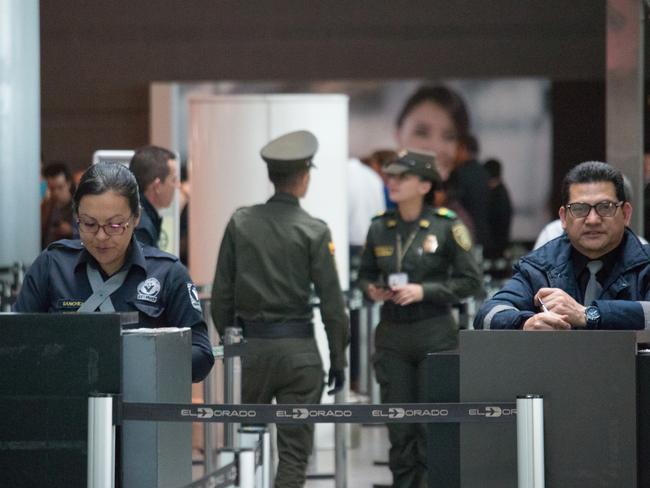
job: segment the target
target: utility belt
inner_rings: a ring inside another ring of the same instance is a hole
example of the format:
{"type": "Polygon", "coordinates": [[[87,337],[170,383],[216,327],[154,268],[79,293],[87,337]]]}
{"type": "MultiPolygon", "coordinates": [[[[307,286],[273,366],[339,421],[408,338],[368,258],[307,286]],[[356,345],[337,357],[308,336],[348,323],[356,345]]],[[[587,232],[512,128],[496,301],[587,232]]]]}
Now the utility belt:
{"type": "Polygon", "coordinates": [[[282,338],[314,338],[313,324],[309,321],[288,321],[278,322],[250,321],[239,318],[236,319],[242,328],[244,338],[251,338],[275,339],[282,338]]]}
{"type": "Polygon", "coordinates": [[[381,312],[381,319],[393,322],[414,322],[429,319],[436,317],[449,315],[451,311],[450,305],[439,305],[428,303],[419,303],[403,306],[395,304],[391,302],[385,302],[382,307],[381,312]]]}

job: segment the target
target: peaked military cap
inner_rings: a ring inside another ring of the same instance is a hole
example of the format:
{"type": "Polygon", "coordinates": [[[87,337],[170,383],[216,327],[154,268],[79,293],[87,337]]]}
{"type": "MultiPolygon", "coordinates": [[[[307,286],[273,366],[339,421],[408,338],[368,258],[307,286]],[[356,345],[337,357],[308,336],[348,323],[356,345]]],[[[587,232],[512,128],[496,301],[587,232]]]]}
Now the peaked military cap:
{"type": "Polygon", "coordinates": [[[261,156],[268,165],[271,171],[279,173],[290,173],[297,170],[310,168],[314,166],[312,160],[318,148],[318,142],[315,136],[311,132],[302,130],[289,133],[272,140],[263,147],[260,152],[261,156]]]}
{"type": "Polygon", "coordinates": [[[433,182],[440,181],[440,177],[436,169],[435,164],[436,159],[435,154],[431,153],[404,150],[399,153],[397,160],[387,165],[383,170],[386,174],[397,175],[405,173],[409,173],[417,175],[433,182]]]}

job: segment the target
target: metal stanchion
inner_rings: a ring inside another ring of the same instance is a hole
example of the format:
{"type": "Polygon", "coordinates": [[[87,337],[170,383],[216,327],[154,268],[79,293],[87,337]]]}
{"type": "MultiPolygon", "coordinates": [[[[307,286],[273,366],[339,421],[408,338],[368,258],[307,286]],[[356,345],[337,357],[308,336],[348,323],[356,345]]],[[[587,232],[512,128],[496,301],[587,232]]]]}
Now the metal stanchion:
{"type": "Polygon", "coordinates": [[[544,431],[543,398],[538,395],[526,395],[517,397],[517,447],[518,469],[518,488],[544,488],[545,484],[544,469],[544,431]]]}
{"type": "MultiPolygon", "coordinates": [[[[207,422],[204,426],[204,445],[205,467],[205,473],[212,473],[217,467],[217,463],[214,442],[216,435],[217,426],[207,422]]],[[[211,318],[211,301],[208,289],[201,289],[202,296],[201,301],[202,313],[207,325],[209,339],[211,344],[216,344],[218,341],[218,335],[211,318]]],[[[203,381],[204,395],[204,403],[217,403],[217,392],[215,391],[213,379],[210,376],[203,381]]]]}
{"type": "Polygon", "coordinates": [[[371,371],[372,367],[370,363],[371,359],[369,355],[368,340],[369,333],[368,320],[368,306],[363,303],[363,298],[361,301],[361,305],[358,310],[359,352],[359,381],[358,381],[360,393],[366,395],[369,393],[368,386],[370,381],[369,379],[372,375],[371,371]]]}
{"type": "Polygon", "coordinates": [[[263,461],[262,488],[271,488],[273,483],[273,471],[271,451],[271,435],[267,428],[262,435],[262,453],[263,461]]]}
{"type": "MultiPolygon", "coordinates": [[[[335,488],[347,488],[347,440],[348,424],[342,423],[337,423],[334,425],[335,445],[335,488]]],[[[347,390],[344,388],[343,390],[335,394],[335,403],[344,405],[347,400],[346,396],[347,390]]]]}
{"type": "Polygon", "coordinates": [[[256,475],[255,464],[255,450],[249,449],[239,451],[239,488],[255,488],[256,475]]]}
{"type": "MultiPolygon", "coordinates": [[[[241,359],[237,356],[224,358],[224,400],[226,404],[237,404],[241,403],[241,359]]],[[[242,329],[237,327],[230,327],[225,329],[224,340],[224,346],[228,346],[241,343],[243,338],[242,329]]],[[[237,438],[236,434],[239,428],[239,424],[227,424],[225,431],[225,443],[226,447],[236,447],[237,438]]]]}
{"type": "Polygon", "coordinates": [[[113,398],[109,395],[99,397],[89,397],[88,402],[88,445],[87,468],[87,488],[113,488],[115,481],[114,477],[115,467],[115,428],[113,424],[113,398]]]}
{"type": "MultiPolygon", "coordinates": [[[[375,331],[380,319],[380,305],[376,303],[371,305],[370,312],[368,315],[368,333],[367,337],[368,357],[370,360],[369,364],[371,363],[374,352],[374,345],[375,331]]],[[[373,368],[369,367],[368,382],[368,395],[370,399],[370,403],[380,403],[380,396],[379,385],[376,380],[373,368]]]]}

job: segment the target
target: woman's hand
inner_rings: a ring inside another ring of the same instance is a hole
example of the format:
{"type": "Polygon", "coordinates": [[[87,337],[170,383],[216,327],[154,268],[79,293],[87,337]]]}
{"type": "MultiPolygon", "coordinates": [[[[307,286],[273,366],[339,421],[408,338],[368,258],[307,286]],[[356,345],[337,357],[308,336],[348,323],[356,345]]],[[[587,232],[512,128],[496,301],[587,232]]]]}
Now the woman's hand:
{"type": "Polygon", "coordinates": [[[408,284],[404,285],[396,286],[392,288],[393,295],[392,299],[396,304],[404,306],[413,303],[422,301],[423,297],[423,287],[419,284],[408,284]]]}
{"type": "Polygon", "coordinates": [[[393,298],[394,294],[392,290],[384,288],[379,288],[372,284],[368,286],[367,292],[368,296],[374,301],[378,302],[379,301],[387,301],[393,298]]]}

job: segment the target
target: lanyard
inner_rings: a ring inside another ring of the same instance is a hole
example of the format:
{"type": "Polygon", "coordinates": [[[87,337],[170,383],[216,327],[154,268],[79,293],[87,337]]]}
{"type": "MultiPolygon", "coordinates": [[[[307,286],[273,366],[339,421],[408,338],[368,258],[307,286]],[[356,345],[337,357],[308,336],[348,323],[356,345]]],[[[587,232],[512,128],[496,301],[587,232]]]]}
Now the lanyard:
{"type": "Polygon", "coordinates": [[[92,295],[85,301],[77,311],[79,313],[95,312],[99,308],[101,312],[114,312],[115,309],[111,300],[110,295],[122,286],[128,273],[128,269],[123,270],[112,276],[104,282],[99,271],[88,263],[86,263],[86,271],[89,282],[93,291],[92,295]]]}
{"type": "Polygon", "coordinates": [[[406,243],[402,247],[402,238],[401,234],[397,231],[396,242],[396,253],[397,257],[396,270],[399,273],[402,269],[402,263],[403,259],[408,251],[414,240],[420,228],[417,228],[411,232],[407,239],[406,243]]]}

